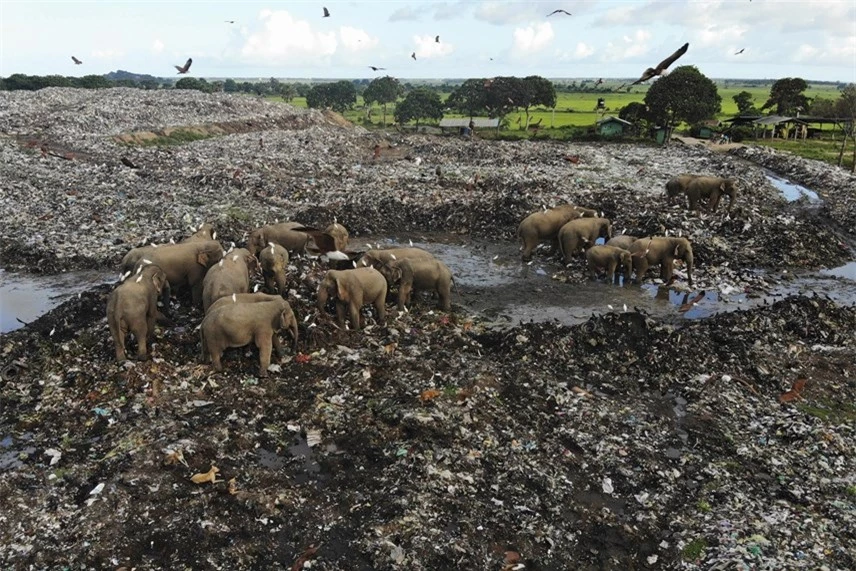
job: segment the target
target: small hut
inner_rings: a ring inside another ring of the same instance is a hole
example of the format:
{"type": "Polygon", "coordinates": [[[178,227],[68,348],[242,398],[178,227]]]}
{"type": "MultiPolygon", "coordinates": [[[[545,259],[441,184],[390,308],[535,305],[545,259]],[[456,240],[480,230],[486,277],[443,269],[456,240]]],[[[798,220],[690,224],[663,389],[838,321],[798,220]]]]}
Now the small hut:
{"type": "Polygon", "coordinates": [[[596,122],[596,132],[601,136],[607,137],[622,136],[624,133],[625,129],[632,126],[631,122],[612,116],[608,116],[601,119],[596,122]]]}

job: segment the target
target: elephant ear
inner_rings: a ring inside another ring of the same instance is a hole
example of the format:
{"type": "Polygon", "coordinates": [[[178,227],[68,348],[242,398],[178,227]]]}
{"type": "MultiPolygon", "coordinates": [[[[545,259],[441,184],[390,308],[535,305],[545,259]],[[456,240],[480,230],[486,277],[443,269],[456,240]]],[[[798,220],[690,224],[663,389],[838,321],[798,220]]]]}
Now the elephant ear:
{"type": "Polygon", "coordinates": [[[722,181],[719,186],[719,189],[723,192],[727,191],[726,190],[727,184],[727,180],[722,180],[722,181]]]}
{"type": "Polygon", "coordinates": [[[348,302],[350,299],[347,288],[343,280],[338,277],[335,281],[337,288],[337,295],[339,299],[344,302],[348,302]]]}
{"type": "Polygon", "coordinates": [[[207,251],[202,251],[197,253],[197,263],[203,267],[207,266],[209,259],[209,255],[207,251]]]}
{"type": "Polygon", "coordinates": [[[152,276],[152,282],[157,291],[161,292],[163,288],[166,281],[166,277],[163,271],[157,271],[152,276]]]}

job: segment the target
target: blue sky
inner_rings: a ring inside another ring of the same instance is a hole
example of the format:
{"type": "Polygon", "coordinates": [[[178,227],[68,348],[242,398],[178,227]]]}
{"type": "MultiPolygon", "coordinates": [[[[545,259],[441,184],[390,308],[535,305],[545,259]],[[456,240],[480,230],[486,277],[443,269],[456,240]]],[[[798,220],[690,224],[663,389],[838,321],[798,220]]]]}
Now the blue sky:
{"type": "Polygon", "coordinates": [[[79,75],[100,74],[119,69],[159,76],[175,76],[174,65],[193,57],[190,75],[197,77],[292,78],[314,77],[369,78],[375,76],[368,65],[388,68],[383,73],[402,78],[456,78],[538,74],[547,77],[636,77],[689,41],[689,50],[672,68],[690,63],[712,78],[770,78],[797,76],[810,80],[856,82],[856,0],[680,0],[666,1],[620,0],[534,1],[360,2],[323,0],[319,2],[189,2],[133,1],[52,2],[0,0],[0,76],[14,73],[79,75]],[[561,7],[573,16],[546,14],[561,7]],[[71,60],[72,54],[85,62],[77,67],[71,60]],[[329,9],[332,17],[322,18],[323,5],[329,9]]]}

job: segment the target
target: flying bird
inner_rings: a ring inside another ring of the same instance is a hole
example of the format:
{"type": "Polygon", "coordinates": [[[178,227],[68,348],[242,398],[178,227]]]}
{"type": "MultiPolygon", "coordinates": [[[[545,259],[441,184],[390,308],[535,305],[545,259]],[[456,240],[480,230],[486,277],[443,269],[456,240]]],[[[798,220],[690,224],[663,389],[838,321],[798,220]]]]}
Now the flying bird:
{"type": "Polygon", "coordinates": [[[226,20],[225,23],[233,24],[236,22],[233,20],[226,20]]]}
{"type": "Polygon", "coordinates": [[[74,56],[71,56],[71,58],[76,65],[81,65],[83,62],[74,56]]]}
{"type": "Polygon", "coordinates": [[[416,56],[415,52],[414,51],[411,55],[411,58],[415,60],[417,59],[416,56]]]}
{"type": "Polygon", "coordinates": [[[367,66],[374,71],[385,70],[386,70],[386,68],[378,67],[369,65],[371,66],[367,66]]]}
{"type": "Polygon", "coordinates": [[[189,58],[183,67],[177,65],[173,66],[178,70],[178,74],[186,74],[189,70],[191,66],[192,62],[192,58],[189,58]]]}
{"type": "Polygon", "coordinates": [[[435,42],[438,43],[440,42],[440,37],[441,36],[437,35],[435,37],[435,42]]]}
{"type": "Polygon", "coordinates": [[[595,88],[596,87],[604,82],[602,78],[599,78],[595,84],[595,88]]]}
{"type": "Polygon", "coordinates": [[[323,7],[323,17],[330,17],[330,13],[329,10],[325,7],[323,7]]]}
{"type": "Polygon", "coordinates": [[[745,48],[742,48],[742,49],[735,53],[734,55],[738,55],[743,53],[745,50],[745,48]]]}
{"type": "Polygon", "coordinates": [[[572,14],[562,9],[557,9],[547,15],[547,17],[549,17],[553,15],[558,13],[562,13],[568,16],[571,16],[572,14]]]}
{"type": "Polygon", "coordinates": [[[662,75],[668,67],[684,54],[688,51],[689,42],[685,44],[671,55],[658,64],[656,68],[647,68],[640,78],[632,83],[631,85],[635,85],[648,80],[658,75],[662,75]]]}

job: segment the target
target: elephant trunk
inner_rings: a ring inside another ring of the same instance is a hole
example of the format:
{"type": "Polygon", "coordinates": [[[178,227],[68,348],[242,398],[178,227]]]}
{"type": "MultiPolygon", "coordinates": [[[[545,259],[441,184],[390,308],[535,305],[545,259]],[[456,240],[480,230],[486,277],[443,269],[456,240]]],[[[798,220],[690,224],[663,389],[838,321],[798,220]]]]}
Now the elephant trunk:
{"type": "Polygon", "coordinates": [[[276,286],[278,291],[281,296],[286,297],[287,293],[286,282],[286,278],[284,272],[278,272],[275,276],[275,280],[276,286]]]}
{"type": "Polygon", "coordinates": [[[328,297],[328,293],[326,288],[320,288],[317,295],[317,309],[322,312],[324,311],[327,303],[328,297]]]}
{"type": "Polygon", "coordinates": [[[632,260],[630,255],[627,255],[623,262],[624,272],[624,283],[626,284],[630,282],[632,274],[632,260]]]}

